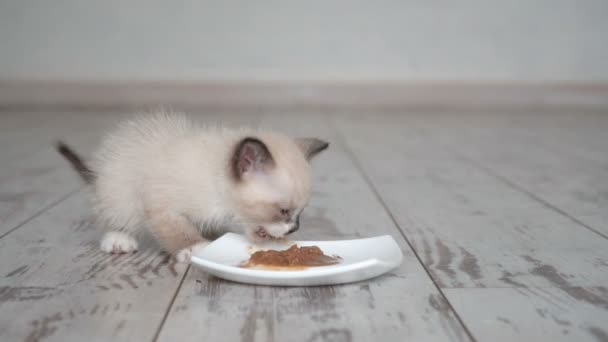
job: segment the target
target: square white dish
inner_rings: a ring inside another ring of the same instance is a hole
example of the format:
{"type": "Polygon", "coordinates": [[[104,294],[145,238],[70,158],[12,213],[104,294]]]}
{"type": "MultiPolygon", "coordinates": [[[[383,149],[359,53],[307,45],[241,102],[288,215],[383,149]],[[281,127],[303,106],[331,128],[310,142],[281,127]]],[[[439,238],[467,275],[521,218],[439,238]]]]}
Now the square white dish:
{"type": "Polygon", "coordinates": [[[341,284],[365,280],[379,276],[397,267],[401,264],[403,256],[401,249],[393,238],[389,235],[351,240],[323,241],[296,241],[253,243],[242,235],[232,233],[228,233],[211,243],[196,255],[192,255],[191,260],[192,265],[200,268],[210,274],[220,278],[243,283],[262,285],[287,286],[312,286],[341,284]],[[253,269],[238,267],[244,262],[248,260],[253,252],[266,249],[283,250],[294,244],[301,246],[317,246],[327,255],[337,255],[342,259],[340,264],[286,271],[253,269]]]}

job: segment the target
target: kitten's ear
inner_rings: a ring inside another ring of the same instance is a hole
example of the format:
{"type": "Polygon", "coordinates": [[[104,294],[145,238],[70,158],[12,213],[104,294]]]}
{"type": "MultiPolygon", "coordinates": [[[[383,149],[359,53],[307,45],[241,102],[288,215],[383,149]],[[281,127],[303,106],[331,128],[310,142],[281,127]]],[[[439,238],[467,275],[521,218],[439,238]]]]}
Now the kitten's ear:
{"type": "Polygon", "coordinates": [[[237,180],[241,180],[243,176],[254,171],[264,171],[273,166],[274,166],[274,161],[267,147],[263,142],[256,138],[248,137],[241,140],[237,145],[233,155],[232,162],[233,175],[237,180]]]}
{"type": "Polygon", "coordinates": [[[295,142],[304,154],[307,160],[311,161],[310,160],[318,154],[328,148],[329,143],[320,139],[316,138],[294,138],[295,142]]]}

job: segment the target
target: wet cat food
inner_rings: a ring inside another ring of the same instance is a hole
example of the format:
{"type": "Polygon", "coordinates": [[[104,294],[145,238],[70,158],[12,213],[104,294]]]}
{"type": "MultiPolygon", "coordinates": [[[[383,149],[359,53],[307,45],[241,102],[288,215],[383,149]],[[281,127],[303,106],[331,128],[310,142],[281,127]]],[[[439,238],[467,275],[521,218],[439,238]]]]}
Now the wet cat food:
{"type": "Polygon", "coordinates": [[[273,250],[258,251],[252,254],[249,260],[242,266],[249,268],[265,268],[266,265],[270,268],[302,268],[318,266],[324,266],[336,264],[340,262],[340,257],[325,255],[319,247],[315,246],[309,246],[299,247],[294,244],[290,248],[281,251],[273,250]]]}

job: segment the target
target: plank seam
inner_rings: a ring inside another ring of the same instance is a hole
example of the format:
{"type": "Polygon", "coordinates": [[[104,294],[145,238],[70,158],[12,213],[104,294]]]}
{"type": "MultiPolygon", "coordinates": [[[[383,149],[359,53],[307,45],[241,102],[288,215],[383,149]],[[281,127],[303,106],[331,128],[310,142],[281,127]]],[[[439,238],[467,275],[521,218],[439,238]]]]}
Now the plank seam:
{"type": "Polygon", "coordinates": [[[182,277],[178,286],[175,292],[172,297],[170,302],[156,331],[152,340],[152,342],[156,342],[158,339],[172,308],[186,278],[189,271],[190,271],[191,265],[188,265],[188,266],[182,277]]]}
{"type": "Polygon", "coordinates": [[[363,168],[346,142],[346,140],[339,129],[337,127],[333,118],[329,120],[332,128],[338,138],[340,144],[365,182],[387,214],[392,222],[404,239],[412,252],[441,296],[445,301],[464,330],[466,335],[473,341],[477,341],[460,316],[439,285],[432,276],[430,271],[423,262],[420,256],[414,248],[410,240],[409,240],[385,202],[373,184],[372,180],[368,177],[363,168]]]}
{"type": "Polygon", "coordinates": [[[60,203],[64,201],[81,190],[79,188],[69,192],[65,195],[61,197],[47,205],[43,207],[32,215],[6,232],[4,234],[0,235],[0,239],[2,239],[13,232],[24,226],[31,221],[54,207],[60,203]]]}
{"type": "Polygon", "coordinates": [[[513,189],[540,203],[547,208],[567,218],[571,221],[608,240],[608,236],[599,231],[580,220],[572,216],[565,211],[554,205],[530,191],[513,182],[507,178],[497,173],[492,169],[468,157],[463,155],[459,152],[454,150],[451,148],[445,146],[443,147],[455,154],[457,157],[470,164],[504,184],[513,189]]]}

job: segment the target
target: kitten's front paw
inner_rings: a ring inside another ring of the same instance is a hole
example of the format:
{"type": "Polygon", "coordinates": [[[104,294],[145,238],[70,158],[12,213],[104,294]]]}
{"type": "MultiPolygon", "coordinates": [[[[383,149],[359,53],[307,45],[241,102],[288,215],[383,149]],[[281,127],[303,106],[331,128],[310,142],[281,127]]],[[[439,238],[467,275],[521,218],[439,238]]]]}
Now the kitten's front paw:
{"type": "Polygon", "coordinates": [[[105,252],[115,254],[135,252],[138,248],[138,244],[134,237],[128,234],[121,232],[112,231],[105,234],[101,241],[100,246],[101,250],[105,252]]]}
{"type": "Polygon", "coordinates": [[[175,259],[176,257],[177,262],[183,263],[187,263],[190,262],[191,257],[193,254],[197,254],[199,252],[209,244],[209,242],[204,241],[206,242],[200,242],[189,247],[182,249],[175,254],[175,259]]]}

